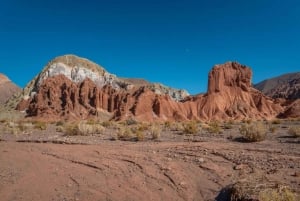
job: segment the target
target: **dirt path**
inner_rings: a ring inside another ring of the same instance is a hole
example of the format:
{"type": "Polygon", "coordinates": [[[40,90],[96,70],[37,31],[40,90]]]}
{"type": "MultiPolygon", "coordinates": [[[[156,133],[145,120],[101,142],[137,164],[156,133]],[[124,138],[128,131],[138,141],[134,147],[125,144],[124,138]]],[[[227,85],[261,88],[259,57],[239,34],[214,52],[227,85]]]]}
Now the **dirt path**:
{"type": "Polygon", "coordinates": [[[64,145],[47,143],[43,144],[35,143],[0,142],[0,192],[1,200],[33,200],[69,200],[162,200],[215,200],[222,188],[242,178],[246,178],[250,175],[256,176],[263,175],[269,179],[278,180],[292,186],[295,189],[300,189],[300,179],[294,174],[300,171],[300,149],[296,148],[291,151],[287,148],[266,147],[264,143],[256,144],[255,148],[250,144],[227,142],[199,142],[195,143],[185,142],[140,142],[136,143],[116,141],[117,142],[104,142],[97,145],[64,145]]]}

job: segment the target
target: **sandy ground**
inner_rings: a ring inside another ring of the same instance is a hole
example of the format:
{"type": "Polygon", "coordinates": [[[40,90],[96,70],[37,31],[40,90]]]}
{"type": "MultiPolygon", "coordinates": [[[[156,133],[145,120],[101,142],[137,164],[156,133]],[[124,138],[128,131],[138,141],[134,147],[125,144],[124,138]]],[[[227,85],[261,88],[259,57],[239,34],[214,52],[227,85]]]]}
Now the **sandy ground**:
{"type": "Polygon", "coordinates": [[[256,178],[260,178],[268,182],[277,182],[289,186],[299,193],[300,189],[300,140],[287,135],[287,127],[283,126],[274,134],[269,134],[267,140],[256,143],[242,143],[234,138],[239,136],[235,128],[226,131],[222,134],[213,135],[203,134],[192,139],[179,135],[174,139],[172,132],[164,135],[160,141],[147,140],[143,142],[111,141],[109,135],[93,136],[64,137],[48,130],[48,134],[13,135],[2,132],[0,136],[0,198],[4,201],[38,201],[43,200],[47,201],[104,200],[128,201],[143,200],[226,200],[226,193],[223,189],[239,180],[256,178]]]}

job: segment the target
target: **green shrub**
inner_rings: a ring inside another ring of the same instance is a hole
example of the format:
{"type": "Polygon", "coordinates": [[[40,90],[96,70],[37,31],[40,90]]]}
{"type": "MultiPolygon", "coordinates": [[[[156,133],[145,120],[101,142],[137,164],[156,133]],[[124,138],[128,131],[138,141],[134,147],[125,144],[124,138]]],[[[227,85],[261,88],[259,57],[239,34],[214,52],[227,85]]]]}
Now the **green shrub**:
{"type": "Polygon", "coordinates": [[[263,141],[266,137],[267,131],[266,126],[262,123],[253,123],[249,124],[243,124],[240,128],[239,130],[241,134],[242,134],[244,139],[249,142],[254,142],[263,141]]]}

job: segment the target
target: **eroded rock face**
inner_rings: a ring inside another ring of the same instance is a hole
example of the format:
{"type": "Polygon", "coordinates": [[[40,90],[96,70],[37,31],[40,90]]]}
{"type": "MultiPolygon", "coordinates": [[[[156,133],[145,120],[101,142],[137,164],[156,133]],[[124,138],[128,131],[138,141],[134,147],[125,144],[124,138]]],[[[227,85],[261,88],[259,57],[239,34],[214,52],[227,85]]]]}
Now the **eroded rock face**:
{"type": "Polygon", "coordinates": [[[195,96],[190,96],[181,101],[176,101],[165,93],[157,93],[148,86],[138,85],[134,85],[130,88],[116,89],[108,84],[100,88],[93,80],[86,78],[81,82],[74,82],[64,75],[58,75],[47,78],[43,81],[35,95],[29,99],[24,101],[19,104],[20,110],[22,105],[27,101],[28,115],[40,117],[47,116],[57,117],[80,118],[96,117],[102,111],[106,111],[112,114],[112,118],[116,120],[122,120],[132,118],[142,121],[170,121],[175,120],[179,121],[190,120],[220,120],[237,119],[239,120],[247,118],[258,119],[267,119],[276,117],[281,112],[283,112],[283,107],[272,99],[264,95],[257,90],[251,87],[251,78],[252,74],[251,69],[235,62],[229,62],[223,65],[218,65],[213,68],[209,74],[209,82],[207,94],[195,96]]]}
{"type": "Polygon", "coordinates": [[[129,79],[119,78],[112,74],[108,72],[101,66],[93,62],[83,58],[78,57],[74,55],[67,55],[63,56],[60,56],[49,62],[39,75],[35,78],[25,87],[23,97],[26,99],[35,95],[44,81],[49,78],[54,77],[58,75],[63,75],[71,81],[75,83],[81,83],[86,79],[90,79],[98,88],[102,88],[103,86],[108,85],[117,90],[129,90],[137,86],[144,86],[148,88],[154,92],[158,94],[168,94],[173,100],[179,101],[183,99],[189,95],[185,90],[179,90],[164,86],[160,84],[154,84],[144,81],[142,83],[140,79],[129,79]]]}

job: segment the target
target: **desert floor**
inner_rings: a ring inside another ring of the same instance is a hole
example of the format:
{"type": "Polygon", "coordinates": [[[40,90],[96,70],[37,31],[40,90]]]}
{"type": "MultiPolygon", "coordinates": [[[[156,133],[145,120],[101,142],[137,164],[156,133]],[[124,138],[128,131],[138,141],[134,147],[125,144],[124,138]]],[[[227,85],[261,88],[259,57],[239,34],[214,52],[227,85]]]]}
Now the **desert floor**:
{"type": "Polygon", "coordinates": [[[195,135],[187,135],[174,131],[163,131],[158,139],[152,141],[147,134],[143,141],[126,141],[116,140],[116,135],[113,128],[107,129],[101,134],[82,136],[66,136],[62,133],[56,131],[56,125],[52,124],[48,126],[46,130],[36,130],[12,134],[6,128],[7,123],[1,122],[0,129],[0,200],[7,201],[13,201],[28,200],[32,201],[49,200],[57,201],[94,200],[120,200],[124,201],[139,200],[227,200],[228,194],[226,188],[238,181],[255,181],[257,189],[269,183],[275,183],[288,186],[298,194],[300,190],[300,139],[292,137],[287,132],[290,124],[299,124],[299,122],[288,122],[277,124],[275,133],[268,133],[266,140],[260,142],[248,143],[242,141],[239,132],[240,125],[236,124],[230,129],[224,129],[221,134],[213,134],[203,131],[195,135]]]}

